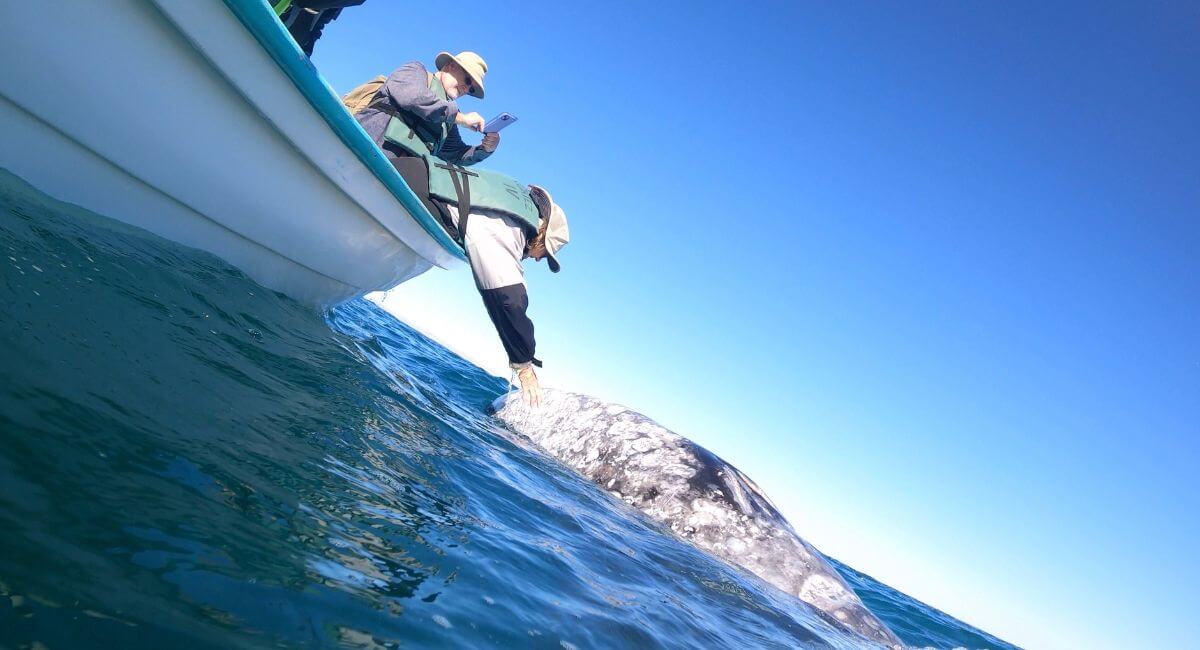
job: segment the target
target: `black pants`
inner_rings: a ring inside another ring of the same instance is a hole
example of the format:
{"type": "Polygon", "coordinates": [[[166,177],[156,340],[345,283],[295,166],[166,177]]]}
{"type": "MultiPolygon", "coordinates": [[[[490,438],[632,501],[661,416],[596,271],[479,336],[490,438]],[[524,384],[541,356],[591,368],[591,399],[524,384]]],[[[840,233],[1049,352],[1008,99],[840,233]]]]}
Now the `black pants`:
{"type": "Polygon", "coordinates": [[[430,196],[428,181],[428,170],[424,159],[410,156],[404,157],[395,157],[388,155],[389,159],[406,183],[434,218],[438,220],[452,237],[458,241],[458,231],[443,204],[430,196]]]}

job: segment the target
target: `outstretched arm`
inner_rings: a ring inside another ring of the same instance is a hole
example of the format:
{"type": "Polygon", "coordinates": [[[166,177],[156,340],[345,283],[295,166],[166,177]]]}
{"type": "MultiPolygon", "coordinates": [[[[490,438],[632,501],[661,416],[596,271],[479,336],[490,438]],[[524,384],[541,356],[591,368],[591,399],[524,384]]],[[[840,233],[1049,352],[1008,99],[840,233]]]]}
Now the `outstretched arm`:
{"type": "MultiPolygon", "coordinates": [[[[511,367],[518,372],[527,403],[537,404],[540,394],[534,367],[542,364],[535,357],[534,325],[527,315],[529,303],[521,264],[526,243],[523,227],[508,216],[473,213],[466,224],[465,243],[475,282],[490,318],[505,349],[511,367]]],[[[455,208],[451,213],[459,225],[458,213],[455,208]]]]}
{"type": "Polygon", "coordinates": [[[533,324],[527,315],[528,297],[523,283],[494,289],[486,289],[481,291],[486,308],[505,348],[512,369],[516,371],[526,403],[532,406],[538,406],[540,402],[540,387],[534,366],[540,366],[541,362],[534,357],[535,345],[533,324]]]}
{"type": "Polygon", "coordinates": [[[523,283],[492,289],[484,289],[480,291],[485,307],[506,351],[510,365],[515,368],[533,363],[536,345],[534,334],[534,325],[527,315],[528,299],[525,285],[523,283]]]}

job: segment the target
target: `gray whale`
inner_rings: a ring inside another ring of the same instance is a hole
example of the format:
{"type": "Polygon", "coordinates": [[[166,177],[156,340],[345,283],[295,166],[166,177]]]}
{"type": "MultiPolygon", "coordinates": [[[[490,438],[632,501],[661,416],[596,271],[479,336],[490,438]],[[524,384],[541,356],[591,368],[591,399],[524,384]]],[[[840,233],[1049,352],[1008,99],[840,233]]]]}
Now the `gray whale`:
{"type": "Polygon", "coordinates": [[[553,456],[650,517],[669,526],[677,536],[805,601],[845,628],[875,644],[898,648],[904,644],[867,608],[823,555],[800,537],[759,488],[741,472],[707,450],[627,408],[583,395],[543,388],[541,406],[531,410],[515,392],[499,397],[491,406],[496,416],[515,432],[530,439],[553,456]]]}

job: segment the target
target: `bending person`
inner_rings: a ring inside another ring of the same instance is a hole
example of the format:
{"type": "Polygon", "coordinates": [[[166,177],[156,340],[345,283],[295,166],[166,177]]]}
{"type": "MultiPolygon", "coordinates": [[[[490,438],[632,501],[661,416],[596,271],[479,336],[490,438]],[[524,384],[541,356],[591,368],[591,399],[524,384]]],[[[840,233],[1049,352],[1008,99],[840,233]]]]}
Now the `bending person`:
{"type": "Polygon", "coordinates": [[[506,351],[510,366],[517,374],[525,401],[536,406],[540,401],[540,389],[535,369],[543,364],[537,357],[533,323],[527,313],[529,302],[521,261],[546,259],[552,272],[559,272],[558,252],[570,241],[566,215],[545,189],[532,185],[527,187],[500,173],[483,170],[477,172],[439,162],[428,156],[422,162],[429,162],[427,179],[421,186],[426,195],[417,195],[435,207],[434,217],[440,218],[466,251],[476,285],[488,314],[506,351]]]}

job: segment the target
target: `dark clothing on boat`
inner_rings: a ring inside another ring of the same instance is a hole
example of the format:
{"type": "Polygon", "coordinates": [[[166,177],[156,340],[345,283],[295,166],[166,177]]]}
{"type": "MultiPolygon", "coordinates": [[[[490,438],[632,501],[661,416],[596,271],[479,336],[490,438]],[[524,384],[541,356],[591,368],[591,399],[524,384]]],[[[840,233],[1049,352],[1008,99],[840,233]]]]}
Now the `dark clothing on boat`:
{"type": "Polygon", "coordinates": [[[430,197],[428,174],[425,159],[413,156],[394,156],[393,152],[385,150],[385,154],[409,187],[420,200],[424,206],[430,213],[456,241],[462,241],[456,225],[445,208],[445,204],[430,197]]]}
{"type": "MultiPolygon", "coordinates": [[[[443,122],[450,125],[446,139],[437,151],[437,155],[445,161],[466,166],[482,161],[492,154],[479,146],[469,146],[463,140],[455,122],[459,109],[455,101],[439,98],[429,87],[429,72],[420,62],[409,62],[390,74],[379,92],[395,111],[402,111],[412,118],[424,121],[435,127],[443,122]]],[[[392,157],[402,157],[411,155],[400,147],[386,143],[383,136],[392,117],[388,111],[370,105],[354,116],[370,137],[392,157]]]]}
{"type": "Polygon", "coordinates": [[[542,362],[535,358],[534,325],[526,313],[529,301],[521,265],[527,243],[525,229],[518,221],[505,214],[482,210],[472,210],[467,222],[465,239],[459,237],[460,215],[457,207],[430,196],[425,159],[414,157],[394,157],[387,151],[389,159],[410,187],[434,217],[440,221],[455,239],[463,242],[477,287],[489,316],[506,351],[511,366],[522,366],[531,363],[540,367],[542,362]]]}
{"type": "Polygon", "coordinates": [[[280,17],[297,43],[305,54],[311,57],[315,43],[320,37],[325,26],[339,16],[343,8],[362,4],[366,0],[295,0],[290,8],[280,17]]]}

